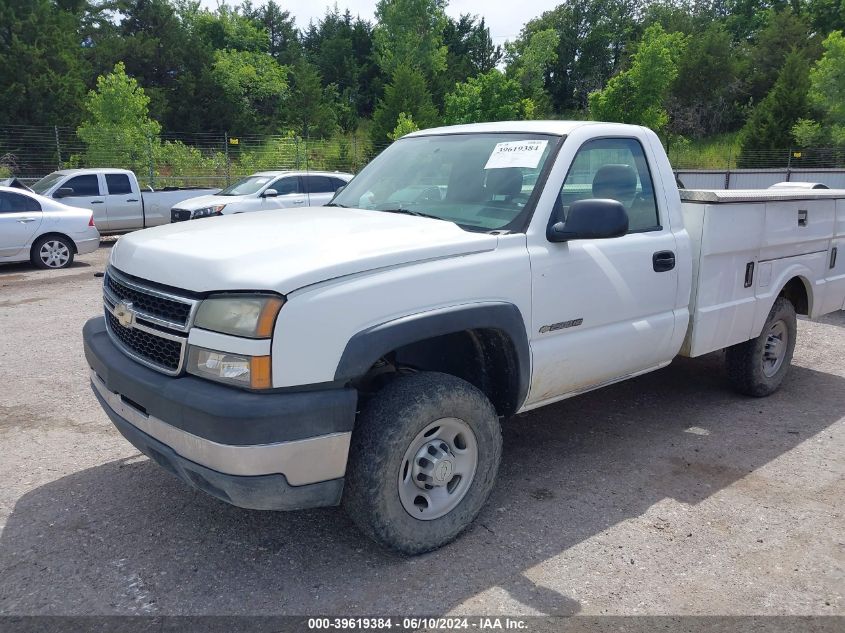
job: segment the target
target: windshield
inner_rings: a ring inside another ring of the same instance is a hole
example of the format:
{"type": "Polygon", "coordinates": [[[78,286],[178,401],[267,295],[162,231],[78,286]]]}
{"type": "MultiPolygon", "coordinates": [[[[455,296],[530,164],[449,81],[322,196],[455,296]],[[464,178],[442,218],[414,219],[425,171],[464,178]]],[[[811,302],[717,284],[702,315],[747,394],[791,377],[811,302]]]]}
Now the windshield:
{"type": "Polygon", "coordinates": [[[65,177],[65,174],[54,172],[49,174],[32,185],[30,187],[34,192],[42,195],[46,192],[60,180],[65,177]]]}
{"type": "Polygon", "coordinates": [[[387,211],[403,211],[450,221],[470,230],[520,230],[528,212],[527,205],[536,184],[559,137],[532,133],[478,133],[424,136],[401,139],[389,147],[354,178],[332,201],[332,205],[387,211]]]}
{"type": "Polygon", "coordinates": [[[274,178],[270,176],[250,176],[240,180],[219,192],[217,195],[226,196],[233,196],[248,195],[256,193],[274,178]]]}

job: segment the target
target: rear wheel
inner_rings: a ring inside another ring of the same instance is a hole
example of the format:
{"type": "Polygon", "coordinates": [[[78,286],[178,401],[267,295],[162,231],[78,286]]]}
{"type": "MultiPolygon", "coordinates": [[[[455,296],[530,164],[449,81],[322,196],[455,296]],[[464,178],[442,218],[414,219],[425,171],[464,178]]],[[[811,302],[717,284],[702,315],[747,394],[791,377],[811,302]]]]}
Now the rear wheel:
{"type": "Polygon", "coordinates": [[[343,500],[345,509],[362,531],[381,544],[407,554],[417,554],[437,548],[452,540],[473,521],[491,492],[501,457],[501,435],[497,414],[488,399],[474,386],[454,376],[431,372],[425,372],[397,378],[377,393],[360,414],[352,439],[343,500]]]}
{"type": "Polygon", "coordinates": [[[726,351],[726,362],[729,379],[733,387],[742,394],[757,397],[768,396],[779,388],[787,373],[793,356],[797,332],[797,320],[793,303],[780,296],[775,302],[760,335],[756,338],[730,347],[726,351]]]}
{"type": "Polygon", "coordinates": [[[56,269],[65,268],[71,265],[74,259],[75,249],[73,243],[67,238],[63,236],[53,235],[43,237],[36,241],[31,250],[31,261],[36,267],[44,269],[51,268],[56,269]]]}

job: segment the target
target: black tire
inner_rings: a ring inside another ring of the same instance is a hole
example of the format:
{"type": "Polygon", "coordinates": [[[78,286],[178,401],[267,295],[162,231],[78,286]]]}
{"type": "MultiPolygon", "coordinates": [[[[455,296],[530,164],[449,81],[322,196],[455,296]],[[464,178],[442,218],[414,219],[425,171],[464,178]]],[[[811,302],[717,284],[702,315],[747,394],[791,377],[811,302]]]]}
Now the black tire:
{"type": "Polygon", "coordinates": [[[73,264],[75,253],[75,246],[72,240],[66,237],[59,235],[47,235],[38,239],[33,245],[31,251],[31,261],[34,266],[41,269],[57,269],[66,268],[73,264]],[[61,246],[66,250],[66,254],[59,259],[53,258],[44,258],[42,255],[42,248],[49,243],[54,243],[61,246]]]}
{"type": "Polygon", "coordinates": [[[470,525],[485,503],[493,487],[501,458],[502,439],[498,417],[492,405],[482,392],[467,382],[451,375],[432,372],[424,372],[398,378],[378,392],[360,413],[353,433],[344,490],[343,505],[350,517],[365,534],[380,544],[405,554],[415,555],[435,549],[451,541],[470,525]],[[411,444],[434,421],[455,417],[471,428],[478,449],[475,473],[458,505],[439,518],[424,520],[414,517],[405,509],[399,495],[400,472],[411,444]]]}
{"type": "Polygon", "coordinates": [[[764,397],[773,393],[779,388],[788,372],[793,355],[797,333],[797,322],[795,308],[787,298],[780,297],[775,301],[760,335],[756,338],[730,347],[726,349],[726,365],[729,381],[735,390],[745,395],[756,397],[764,397]],[[766,355],[773,329],[779,323],[783,323],[787,339],[783,345],[782,360],[774,373],[766,368],[766,355]]]}

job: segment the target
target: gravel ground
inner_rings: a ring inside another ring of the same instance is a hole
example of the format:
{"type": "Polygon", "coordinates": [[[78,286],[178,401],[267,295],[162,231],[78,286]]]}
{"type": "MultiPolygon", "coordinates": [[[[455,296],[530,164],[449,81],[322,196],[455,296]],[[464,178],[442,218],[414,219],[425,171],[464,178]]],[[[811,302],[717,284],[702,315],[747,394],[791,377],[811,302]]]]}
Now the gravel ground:
{"type": "Polygon", "coordinates": [[[833,314],[819,323],[801,322],[794,366],[782,391],[765,400],[746,399],[726,390],[720,356],[681,360],[658,372],[514,418],[504,425],[505,449],[499,482],[486,509],[464,537],[437,552],[410,559],[384,552],[363,538],[339,509],[273,514],[237,509],[190,489],[142,457],[114,430],[90,393],[80,333],[84,320],[101,312],[99,271],[103,271],[110,244],[64,271],[36,271],[25,265],[0,265],[0,482],[0,613],[7,614],[553,614],[614,614],[845,615],[845,362],[845,312],[833,314]]]}

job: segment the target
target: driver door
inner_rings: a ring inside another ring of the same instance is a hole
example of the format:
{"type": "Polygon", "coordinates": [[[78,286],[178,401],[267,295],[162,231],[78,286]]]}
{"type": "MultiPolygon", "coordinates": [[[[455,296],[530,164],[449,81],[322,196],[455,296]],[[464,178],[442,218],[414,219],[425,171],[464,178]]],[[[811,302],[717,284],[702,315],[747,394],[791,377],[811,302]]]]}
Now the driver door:
{"type": "Polygon", "coordinates": [[[563,216],[571,203],[584,199],[613,199],[622,203],[629,216],[629,232],[624,236],[606,239],[588,239],[530,245],[533,286],[531,342],[533,357],[532,382],[526,404],[535,406],[659,366],[674,357],[675,306],[679,273],[674,263],[675,239],[668,225],[666,211],[658,205],[648,161],[642,144],[635,138],[606,138],[586,141],[577,152],[557,198],[555,213],[563,216]]]}
{"type": "Polygon", "coordinates": [[[83,174],[73,177],[61,185],[60,189],[71,189],[72,193],[66,196],[60,196],[57,191],[53,196],[62,203],[70,206],[89,209],[93,211],[96,228],[101,231],[106,231],[111,229],[108,217],[102,185],[98,174],[83,174]]]}

